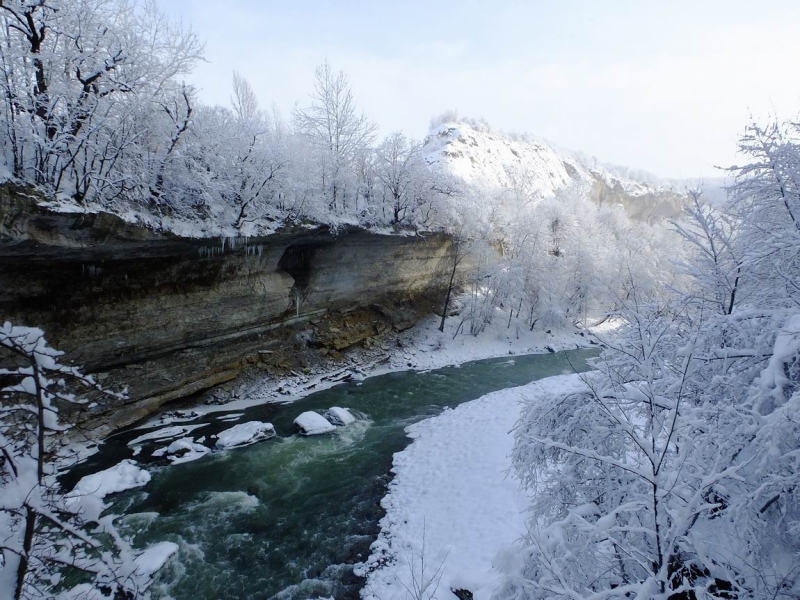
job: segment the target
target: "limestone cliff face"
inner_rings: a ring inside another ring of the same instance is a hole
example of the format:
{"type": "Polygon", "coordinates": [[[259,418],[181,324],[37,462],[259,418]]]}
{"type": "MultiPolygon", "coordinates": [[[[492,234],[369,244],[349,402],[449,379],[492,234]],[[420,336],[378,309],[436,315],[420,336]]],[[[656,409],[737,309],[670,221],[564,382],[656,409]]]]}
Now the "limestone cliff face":
{"type": "Polygon", "coordinates": [[[80,416],[104,433],[142,417],[165,403],[233,378],[247,365],[291,340],[302,330],[307,338],[316,336],[310,321],[320,324],[319,343],[337,350],[391,327],[403,329],[440,300],[450,258],[451,243],[444,235],[414,236],[379,235],[355,228],[334,233],[326,228],[287,230],[264,238],[190,239],[137,227],[108,214],[54,213],[41,208],[20,189],[0,186],[0,318],[44,329],[52,346],[67,351],[66,359],[102,377],[105,382],[129,386],[129,402],[80,416]],[[340,312],[354,315],[340,320],[346,330],[324,324],[340,312]]]}

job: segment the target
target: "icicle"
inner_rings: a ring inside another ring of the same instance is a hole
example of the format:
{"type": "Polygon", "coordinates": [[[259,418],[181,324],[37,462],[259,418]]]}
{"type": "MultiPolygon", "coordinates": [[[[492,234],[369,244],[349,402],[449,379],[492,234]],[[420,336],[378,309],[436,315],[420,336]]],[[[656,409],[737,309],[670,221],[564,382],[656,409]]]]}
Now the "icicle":
{"type": "Polygon", "coordinates": [[[98,266],[94,265],[87,265],[82,263],[82,276],[92,278],[99,277],[102,272],[102,268],[98,266]]]}

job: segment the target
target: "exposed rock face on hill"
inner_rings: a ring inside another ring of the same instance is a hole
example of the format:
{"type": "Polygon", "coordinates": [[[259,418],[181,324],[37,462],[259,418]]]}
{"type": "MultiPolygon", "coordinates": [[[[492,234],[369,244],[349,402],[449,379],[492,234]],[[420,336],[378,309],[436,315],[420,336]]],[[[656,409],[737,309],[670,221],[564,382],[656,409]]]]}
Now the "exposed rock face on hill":
{"type": "Polygon", "coordinates": [[[335,352],[392,327],[403,330],[440,301],[449,270],[451,242],[444,235],[415,236],[379,235],[356,229],[333,232],[326,228],[296,228],[263,238],[189,239],[137,227],[105,213],[53,213],[41,208],[21,190],[7,186],[0,187],[0,318],[44,329],[52,346],[67,351],[66,359],[98,375],[103,384],[128,385],[129,402],[79,416],[102,433],[139,419],[165,403],[233,378],[248,364],[269,360],[288,344],[311,344],[335,352]]]}
{"type": "Polygon", "coordinates": [[[593,159],[558,149],[528,137],[513,137],[492,131],[488,126],[467,122],[454,122],[438,125],[425,140],[424,147],[428,164],[445,168],[461,179],[488,189],[500,190],[523,185],[536,198],[552,197],[561,190],[577,184],[586,186],[591,198],[600,204],[621,204],[633,219],[648,220],[679,217],[685,196],[682,192],[648,174],[604,165],[593,159]]]}

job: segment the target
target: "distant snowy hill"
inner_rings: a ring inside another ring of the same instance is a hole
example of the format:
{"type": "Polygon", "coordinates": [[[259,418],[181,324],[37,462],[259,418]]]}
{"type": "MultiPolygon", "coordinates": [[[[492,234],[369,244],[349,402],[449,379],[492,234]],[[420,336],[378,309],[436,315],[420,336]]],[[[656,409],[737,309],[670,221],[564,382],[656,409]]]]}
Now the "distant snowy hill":
{"type": "Polygon", "coordinates": [[[587,185],[592,199],[602,204],[621,204],[633,218],[648,220],[675,217],[679,216],[685,196],[675,184],[662,181],[650,174],[602,164],[594,158],[556,148],[552,145],[527,136],[512,136],[496,132],[485,124],[466,121],[438,123],[424,141],[424,150],[428,164],[441,166],[463,180],[476,185],[500,189],[505,188],[522,187],[534,198],[552,197],[557,192],[574,184],[587,185]]]}

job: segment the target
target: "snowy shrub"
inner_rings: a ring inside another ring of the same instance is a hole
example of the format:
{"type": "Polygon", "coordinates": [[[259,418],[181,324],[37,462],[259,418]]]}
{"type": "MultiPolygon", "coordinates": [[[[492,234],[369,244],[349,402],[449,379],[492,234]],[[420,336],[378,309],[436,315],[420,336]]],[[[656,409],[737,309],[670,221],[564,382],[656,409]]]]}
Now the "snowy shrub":
{"type": "Polygon", "coordinates": [[[530,399],[517,427],[513,460],[517,476],[532,492],[530,531],[516,557],[505,561],[507,576],[497,598],[649,598],[669,600],[704,598],[796,598],[800,593],[800,357],[800,251],[800,147],[794,126],[751,127],[741,143],[754,162],[737,170],[738,179],[731,191],[733,203],[723,211],[704,206],[697,194],[688,208],[688,221],[676,226],[690,247],[690,258],[680,262],[685,286],[666,301],[640,287],[632,271],[613,313],[627,324],[619,338],[610,342],[579,390],[530,399]]]}
{"type": "Polygon", "coordinates": [[[757,352],[736,352],[738,344],[720,347],[717,333],[727,324],[725,316],[711,319],[698,331],[684,313],[642,306],[628,317],[628,332],[596,361],[597,372],[585,378],[585,389],[561,396],[537,398],[529,404],[517,430],[514,457],[518,478],[535,493],[524,567],[506,585],[527,598],[587,597],[606,589],[605,597],[627,597],[627,593],[662,599],[684,592],[696,597],[762,597],[780,590],[798,566],[796,559],[800,544],[797,496],[797,449],[800,445],[800,428],[794,418],[800,397],[795,391],[800,379],[786,377],[786,369],[800,361],[800,338],[795,315],[786,334],[773,335],[785,321],[757,323],[763,341],[757,352]],[[765,354],[777,367],[762,368],[765,354]]]}
{"type": "MultiPolygon", "coordinates": [[[[59,410],[63,405],[87,402],[74,392],[76,386],[103,392],[91,377],[83,375],[78,369],[59,363],[62,353],[47,346],[42,330],[5,323],[0,329],[0,460],[0,528],[4,532],[0,541],[0,597],[16,599],[52,598],[61,593],[70,598],[85,597],[114,599],[144,597],[156,567],[151,564],[152,554],[135,552],[115,529],[113,515],[100,515],[104,507],[100,498],[80,488],[65,495],[57,484],[54,459],[70,426],[59,419],[59,410]]],[[[157,554],[169,548],[154,548],[157,554]]]]}

